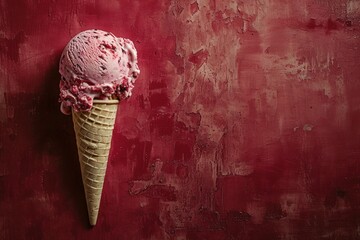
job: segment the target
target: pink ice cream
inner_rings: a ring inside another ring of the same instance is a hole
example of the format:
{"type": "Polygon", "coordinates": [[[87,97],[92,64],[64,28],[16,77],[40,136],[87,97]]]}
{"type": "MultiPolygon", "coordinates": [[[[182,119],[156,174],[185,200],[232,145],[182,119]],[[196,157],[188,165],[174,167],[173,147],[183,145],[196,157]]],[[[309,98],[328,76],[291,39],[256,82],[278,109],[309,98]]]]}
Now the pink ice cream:
{"type": "Polygon", "coordinates": [[[137,63],[137,53],[132,41],[124,38],[117,38],[112,33],[99,30],[88,30],[80,33],[71,39],[63,51],[60,61],[59,70],[61,75],[60,88],[60,93],[61,111],[65,114],[71,114],[71,107],[76,111],[89,111],[92,107],[93,103],[93,99],[117,99],[122,100],[131,96],[135,81],[140,72],[137,63]]]}

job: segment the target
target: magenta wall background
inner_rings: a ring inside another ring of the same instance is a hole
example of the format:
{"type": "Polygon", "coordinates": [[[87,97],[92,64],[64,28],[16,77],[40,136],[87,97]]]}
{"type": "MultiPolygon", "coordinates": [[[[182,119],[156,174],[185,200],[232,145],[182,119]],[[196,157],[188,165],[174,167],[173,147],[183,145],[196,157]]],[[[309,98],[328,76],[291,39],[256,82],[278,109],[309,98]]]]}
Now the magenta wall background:
{"type": "Polygon", "coordinates": [[[360,239],[360,2],[356,0],[259,0],[255,1],[215,0],[78,1],[74,0],[52,1],[4,0],[0,5],[0,239],[264,239],[360,239]],[[58,101],[58,62],[63,47],[78,32],[93,28],[103,29],[133,40],[138,50],[141,73],[132,98],[120,104],[97,227],[89,228],[71,117],[60,114],[58,101]]]}

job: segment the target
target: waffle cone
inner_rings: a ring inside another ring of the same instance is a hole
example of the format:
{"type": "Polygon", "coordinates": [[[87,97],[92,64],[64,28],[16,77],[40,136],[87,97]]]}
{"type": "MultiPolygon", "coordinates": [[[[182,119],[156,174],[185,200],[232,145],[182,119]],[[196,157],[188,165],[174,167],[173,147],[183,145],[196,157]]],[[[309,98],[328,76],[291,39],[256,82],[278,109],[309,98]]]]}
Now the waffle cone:
{"type": "Polygon", "coordinates": [[[111,143],[112,136],[116,115],[118,104],[118,100],[94,100],[93,106],[90,112],[72,112],[73,116],[73,121],[76,139],[84,189],[87,205],[89,221],[92,226],[96,224],[98,215],[102,191],[111,143]]]}

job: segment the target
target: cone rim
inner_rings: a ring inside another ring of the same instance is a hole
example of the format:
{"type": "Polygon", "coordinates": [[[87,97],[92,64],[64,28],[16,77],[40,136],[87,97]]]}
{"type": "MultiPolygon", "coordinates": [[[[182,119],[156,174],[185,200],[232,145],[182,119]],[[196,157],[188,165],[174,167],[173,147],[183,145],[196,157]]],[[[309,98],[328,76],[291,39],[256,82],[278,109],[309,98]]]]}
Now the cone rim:
{"type": "Polygon", "coordinates": [[[93,102],[94,104],[98,103],[107,104],[118,104],[119,102],[119,100],[113,99],[108,100],[104,100],[94,99],[93,102]]]}

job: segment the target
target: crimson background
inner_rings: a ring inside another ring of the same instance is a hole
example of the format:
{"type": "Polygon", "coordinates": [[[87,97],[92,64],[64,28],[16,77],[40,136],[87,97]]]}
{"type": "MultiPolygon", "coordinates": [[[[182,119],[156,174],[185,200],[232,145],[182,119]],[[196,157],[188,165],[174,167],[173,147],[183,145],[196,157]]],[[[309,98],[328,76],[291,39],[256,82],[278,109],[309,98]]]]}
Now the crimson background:
{"type": "Polygon", "coordinates": [[[360,45],[360,2],[355,0],[259,0],[255,1],[225,0],[148,0],[144,1],[116,0],[101,1],[67,0],[60,1],[30,0],[4,0],[0,5],[0,239],[288,239],[360,239],[360,124],[360,67],[359,63],[360,45]],[[71,117],[60,114],[58,99],[58,62],[62,50],[71,37],[84,29],[102,29],[133,40],[138,50],[141,74],[131,99],[120,103],[97,227],[89,228],[71,117]]]}

